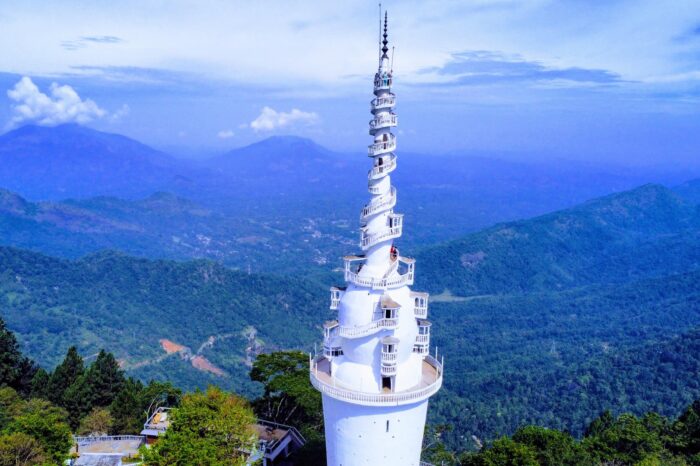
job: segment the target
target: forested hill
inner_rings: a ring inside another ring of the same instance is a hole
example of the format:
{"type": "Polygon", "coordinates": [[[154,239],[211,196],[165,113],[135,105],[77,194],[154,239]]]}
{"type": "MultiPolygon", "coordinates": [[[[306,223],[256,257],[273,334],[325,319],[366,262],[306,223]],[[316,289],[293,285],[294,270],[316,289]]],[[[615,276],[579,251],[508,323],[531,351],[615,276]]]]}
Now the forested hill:
{"type": "Polygon", "coordinates": [[[700,267],[700,210],[697,205],[683,199],[670,190],[658,185],[646,185],[633,190],[593,200],[573,208],[556,212],[532,219],[501,224],[463,238],[423,250],[419,255],[419,284],[436,294],[445,290],[460,296],[552,290],[597,283],[614,283],[693,270],[700,267]]]}
{"type": "Polygon", "coordinates": [[[202,386],[209,382],[240,389],[247,379],[246,358],[263,349],[302,347],[307,350],[318,334],[318,327],[328,316],[325,289],[319,285],[294,278],[257,275],[233,271],[209,261],[174,262],[138,259],[111,252],[95,254],[76,261],[58,259],[2,246],[0,250],[0,308],[8,326],[18,334],[24,351],[45,367],[53,367],[71,345],[77,345],[82,354],[90,355],[103,348],[113,352],[126,368],[148,379],[154,377],[172,380],[185,387],[202,386]],[[224,372],[218,376],[205,361],[224,372]],[[172,343],[163,345],[162,338],[172,343]],[[194,368],[198,364],[203,373],[194,368]]]}

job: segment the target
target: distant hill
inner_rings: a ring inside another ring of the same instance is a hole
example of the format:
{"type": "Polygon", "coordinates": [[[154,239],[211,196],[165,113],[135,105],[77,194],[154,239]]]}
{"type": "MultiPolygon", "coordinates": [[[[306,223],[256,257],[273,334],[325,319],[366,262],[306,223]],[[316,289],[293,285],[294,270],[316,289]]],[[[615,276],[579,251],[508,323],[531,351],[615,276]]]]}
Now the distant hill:
{"type": "Polygon", "coordinates": [[[229,267],[255,271],[272,271],[279,273],[318,272],[319,265],[336,266],[333,262],[354,246],[354,233],[349,227],[348,222],[317,226],[306,217],[298,217],[292,223],[287,216],[251,216],[246,212],[210,208],[196,202],[169,193],[159,192],[142,199],[130,200],[104,196],[94,198],[57,201],[31,202],[12,192],[0,189],[0,244],[23,248],[55,256],[75,259],[103,249],[111,249],[142,257],[178,259],[205,258],[219,261],[229,267]]]}
{"type": "Polygon", "coordinates": [[[597,283],[611,283],[683,272],[700,268],[700,209],[660,185],[646,185],[639,188],[593,200],[578,206],[532,219],[501,224],[456,240],[423,250],[418,254],[419,278],[434,294],[446,290],[459,296],[556,290],[597,283]]]}
{"type": "Polygon", "coordinates": [[[164,367],[180,367],[177,383],[186,387],[201,386],[208,380],[216,380],[220,385],[245,390],[247,386],[246,359],[257,351],[297,347],[308,349],[317,336],[324,318],[327,294],[324,288],[314,283],[297,279],[255,275],[232,271],[214,263],[205,261],[184,262],[150,261],[108,252],[92,255],[77,261],[62,260],[11,248],[0,248],[0,310],[9,327],[18,334],[25,352],[41,364],[50,367],[57,363],[70,345],[77,344],[82,354],[93,354],[102,347],[114,353],[129,371],[133,370],[147,379],[154,377],[168,378],[164,367]],[[188,363],[182,364],[178,353],[167,357],[160,340],[167,339],[196,351],[210,336],[220,340],[200,353],[230,376],[213,379],[201,374],[188,363]],[[250,333],[255,333],[255,345],[251,346],[250,333]]]}
{"type": "Polygon", "coordinates": [[[132,139],[120,135],[101,132],[74,124],[66,124],[54,127],[28,125],[14,130],[0,136],[0,186],[18,192],[32,199],[55,199],[101,195],[118,195],[122,197],[144,196],[170,185],[189,182],[187,172],[178,161],[167,155],[132,139]]]}
{"type": "MultiPolygon", "coordinates": [[[[176,159],[131,139],[75,125],[63,125],[55,127],[25,126],[0,136],[0,186],[29,200],[85,199],[106,196],[129,200],[145,198],[156,192],[163,191],[194,201],[208,209],[268,227],[285,230],[290,226],[314,224],[324,233],[355,242],[357,237],[347,234],[347,227],[335,228],[339,223],[357,229],[356,215],[367,198],[366,175],[370,161],[360,146],[354,154],[334,152],[307,139],[290,136],[274,136],[205,161],[194,162],[176,159]]],[[[397,211],[405,213],[406,236],[401,241],[411,248],[457,237],[498,222],[530,217],[574,205],[595,197],[625,190],[649,181],[679,184],[684,178],[648,170],[595,166],[563,161],[548,163],[518,162],[499,159],[497,154],[482,155],[470,153],[455,155],[416,154],[405,152],[399,147],[399,166],[393,176],[399,195],[397,211]]]]}
{"type": "Polygon", "coordinates": [[[674,188],[674,191],[689,201],[694,203],[700,204],[700,179],[694,179],[686,182],[674,188]]]}

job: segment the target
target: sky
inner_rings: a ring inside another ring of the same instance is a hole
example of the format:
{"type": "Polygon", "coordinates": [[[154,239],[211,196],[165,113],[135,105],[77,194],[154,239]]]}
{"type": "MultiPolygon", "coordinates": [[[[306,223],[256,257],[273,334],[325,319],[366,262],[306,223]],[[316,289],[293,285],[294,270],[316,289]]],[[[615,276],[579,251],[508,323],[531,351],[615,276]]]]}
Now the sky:
{"type": "MultiPolygon", "coordinates": [[[[277,133],[307,136],[336,151],[361,152],[369,142],[367,131],[373,74],[377,68],[378,4],[366,1],[317,1],[117,0],[75,1],[1,0],[0,5],[0,120],[3,132],[28,123],[50,125],[71,122],[126,135],[175,153],[201,156],[248,144],[277,133]]],[[[550,159],[564,158],[635,165],[700,165],[700,1],[696,0],[467,0],[404,0],[383,3],[389,14],[389,45],[394,48],[394,70],[399,120],[399,150],[429,153],[486,153],[504,157],[550,159]]]]}

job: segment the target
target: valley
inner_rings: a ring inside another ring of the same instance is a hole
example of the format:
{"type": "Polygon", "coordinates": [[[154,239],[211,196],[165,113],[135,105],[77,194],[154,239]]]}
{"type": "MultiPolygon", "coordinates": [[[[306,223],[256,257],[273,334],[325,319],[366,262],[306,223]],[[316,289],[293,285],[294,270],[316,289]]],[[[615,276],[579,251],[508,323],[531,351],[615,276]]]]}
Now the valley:
{"type": "MultiPolygon", "coordinates": [[[[601,175],[599,171],[518,165],[510,162],[475,159],[451,159],[450,170],[418,154],[407,154],[396,177],[400,192],[398,211],[406,206],[406,226],[412,233],[398,245],[417,257],[416,287],[431,292],[432,341],[447,358],[445,386],[432,403],[430,423],[454,425],[443,437],[452,449],[473,449],[476,439],[492,439],[529,422],[579,434],[602,409],[640,413],[653,409],[673,417],[700,394],[695,375],[700,371],[697,348],[700,317],[700,210],[694,182],[671,177],[671,188],[639,181],[649,174],[601,175]]],[[[318,350],[321,323],[335,315],[328,308],[328,284],[342,284],[340,255],[357,248],[357,211],[365,188],[362,183],[346,186],[344,179],[362,180],[363,165],[348,155],[335,153],[300,138],[273,138],[202,163],[188,173],[188,181],[165,170],[156,185],[125,173],[128,184],[113,187],[90,183],[73,192],[32,190],[29,178],[0,192],[0,303],[3,318],[19,338],[23,351],[43,366],[51,369],[73,344],[86,356],[103,348],[113,353],[127,373],[143,380],[170,380],[186,390],[215,384],[252,397],[260,393],[260,385],[249,380],[248,371],[257,354],[284,349],[318,350]],[[325,167],[323,183],[318,179],[317,166],[325,167]]],[[[68,142],[89,140],[103,151],[103,136],[57,127],[74,135],[68,142]]],[[[27,130],[0,143],[6,153],[33,133],[27,130]]],[[[32,140],[48,137],[41,131],[32,140]]]]}

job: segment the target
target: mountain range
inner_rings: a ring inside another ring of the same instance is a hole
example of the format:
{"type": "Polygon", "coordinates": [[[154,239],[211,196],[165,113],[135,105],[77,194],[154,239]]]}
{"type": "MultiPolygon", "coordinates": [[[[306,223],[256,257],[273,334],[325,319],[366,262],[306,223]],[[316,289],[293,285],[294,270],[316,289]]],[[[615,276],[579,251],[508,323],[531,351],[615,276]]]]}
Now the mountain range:
{"type": "MultiPolygon", "coordinates": [[[[700,320],[700,248],[697,205],[658,185],[646,185],[633,190],[589,201],[579,206],[527,220],[506,223],[418,251],[417,288],[431,290],[432,341],[447,358],[445,387],[432,403],[431,421],[452,423],[456,429],[444,435],[452,446],[467,448],[472,434],[483,439],[510,432],[523,423],[539,423],[579,433],[602,407],[639,412],[654,409],[669,414],[700,393],[695,377],[700,365],[694,354],[700,320]],[[675,356],[663,348],[681,348],[675,356]],[[674,379],[666,376],[677,365],[674,379]]],[[[19,335],[24,351],[48,367],[55,364],[71,343],[88,356],[103,346],[116,354],[129,372],[143,378],[171,379],[188,388],[212,382],[249,394],[256,390],[245,377],[249,360],[258,351],[280,348],[300,348],[311,351],[321,332],[321,323],[333,315],[327,308],[327,286],[341,274],[314,276],[313,267],[298,267],[296,274],[285,276],[236,272],[210,261],[180,262],[140,259],[113,252],[96,253],[77,260],[59,259],[8,247],[0,249],[0,301],[7,324],[19,335]]],[[[195,205],[169,195],[157,195],[146,201],[164,211],[202,211],[195,205]]],[[[42,203],[26,205],[11,195],[17,211],[49,208],[42,203]]]]}
{"type": "MultiPolygon", "coordinates": [[[[333,152],[303,138],[279,135],[201,162],[179,160],[126,137],[74,125],[51,127],[26,126],[0,136],[0,189],[6,189],[0,197],[0,244],[21,247],[72,259],[107,247],[150,258],[212,258],[237,268],[288,274],[300,262],[305,267],[336,268],[340,257],[356,248],[358,232],[357,213],[367,198],[364,180],[369,161],[365,156],[333,152]]],[[[629,189],[648,180],[681,183],[680,175],[590,166],[568,162],[548,164],[520,163],[465,154],[444,156],[400,153],[399,168],[393,175],[400,195],[397,210],[405,214],[404,246],[413,250],[426,245],[455,238],[498,222],[530,217],[573,205],[598,196],[629,189]]],[[[687,183],[677,189],[693,197],[693,183],[687,183]]]]}
{"type": "MultiPolygon", "coordinates": [[[[252,395],[258,388],[245,376],[250,362],[257,352],[291,347],[311,351],[329,317],[327,287],[341,282],[339,257],[357,251],[357,214],[365,198],[366,157],[332,152],[302,138],[274,137],[202,162],[183,162],[127,138],[69,125],[52,128],[24,127],[0,137],[0,232],[0,309],[10,328],[18,334],[25,353],[51,368],[74,343],[88,359],[101,347],[115,353],[128,373],[144,379],[166,379],[188,388],[214,383],[252,395]]],[[[695,375],[700,372],[697,347],[700,318],[700,181],[642,171],[618,171],[567,163],[554,165],[528,164],[470,156],[433,156],[401,153],[395,179],[399,192],[398,210],[406,213],[405,233],[397,245],[405,255],[417,255],[417,289],[431,291],[432,342],[447,357],[445,387],[432,402],[431,420],[455,426],[443,436],[453,448],[469,448],[472,436],[490,439],[530,422],[579,433],[604,408],[642,412],[655,409],[671,416],[700,392],[695,375]],[[646,181],[665,181],[668,187],[646,181]]]]}

